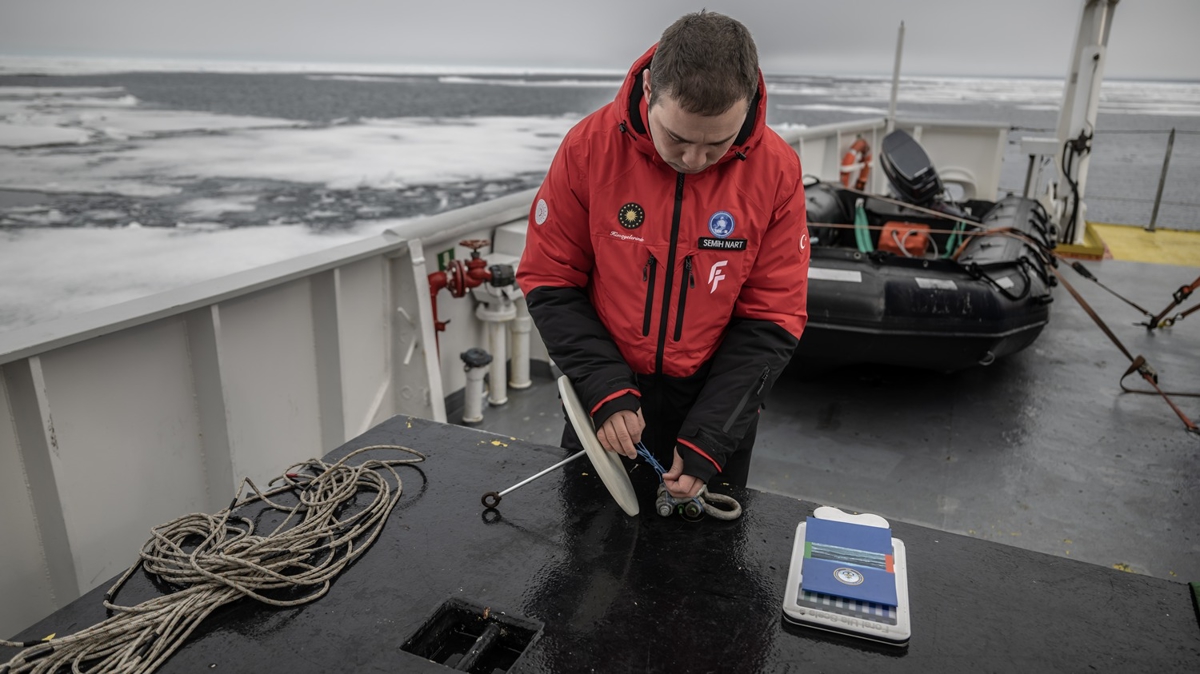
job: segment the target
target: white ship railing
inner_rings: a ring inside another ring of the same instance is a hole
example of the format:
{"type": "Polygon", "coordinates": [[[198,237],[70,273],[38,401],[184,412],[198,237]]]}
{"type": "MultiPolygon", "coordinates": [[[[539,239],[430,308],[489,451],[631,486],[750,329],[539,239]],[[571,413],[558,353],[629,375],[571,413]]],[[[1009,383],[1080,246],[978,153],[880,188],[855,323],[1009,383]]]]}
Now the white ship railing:
{"type": "MultiPolygon", "coordinates": [[[[959,191],[955,198],[996,199],[999,191],[1002,163],[1009,130],[1008,125],[944,121],[924,121],[899,118],[894,127],[911,133],[929,155],[944,183],[959,191]]],[[[877,160],[886,130],[886,119],[879,118],[825,125],[809,128],[782,128],[778,133],[800,153],[804,172],[827,182],[839,181],[842,156],[857,137],[861,136],[869,143],[873,157],[868,192],[887,193],[887,182],[877,160]]]]}
{"type": "MultiPolygon", "coordinates": [[[[0,637],[8,637],[105,582],[131,563],[153,526],[187,513],[224,509],[243,475],[263,484],[290,464],[323,453],[396,413],[445,421],[445,395],[463,388],[465,380],[458,353],[483,342],[484,325],[475,318],[473,302],[441,296],[438,318],[452,322],[436,350],[426,274],[438,268],[432,257],[451,248],[460,260],[468,253],[455,242],[468,238],[493,240],[490,261],[514,261],[523,247],[525,222],[533,190],[419,220],[359,242],[0,335],[0,637]]],[[[1005,127],[900,120],[898,126],[918,136],[948,181],[962,186],[968,196],[995,197],[1006,135],[1005,127]]],[[[883,119],[781,131],[801,155],[807,173],[837,181],[841,155],[860,133],[877,153],[885,129],[883,119]]],[[[536,333],[530,350],[534,359],[547,360],[536,333]]],[[[882,190],[883,176],[875,169],[871,188],[882,190]]]]}

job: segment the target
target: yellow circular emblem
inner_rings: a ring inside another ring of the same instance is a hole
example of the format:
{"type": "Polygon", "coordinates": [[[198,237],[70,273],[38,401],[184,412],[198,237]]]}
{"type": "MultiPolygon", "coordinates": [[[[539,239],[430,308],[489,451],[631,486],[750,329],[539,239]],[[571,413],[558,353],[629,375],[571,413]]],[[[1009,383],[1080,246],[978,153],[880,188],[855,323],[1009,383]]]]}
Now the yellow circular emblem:
{"type": "Polygon", "coordinates": [[[644,210],[638,203],[630,202],[621,207],[618,216],[619,224],[626,229],[635,229],[639,227],[643,224],[645,216],[644,210]]]}

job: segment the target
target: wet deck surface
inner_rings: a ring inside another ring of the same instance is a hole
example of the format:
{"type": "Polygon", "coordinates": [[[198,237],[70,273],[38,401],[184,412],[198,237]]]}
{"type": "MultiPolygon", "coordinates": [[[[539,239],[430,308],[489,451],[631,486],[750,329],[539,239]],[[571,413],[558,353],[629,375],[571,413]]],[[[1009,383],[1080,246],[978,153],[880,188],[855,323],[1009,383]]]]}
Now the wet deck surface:
{"type": "MultiPolygon", "coordinates": [[[[1056,289],[1050,324],[1031,348],[990,366],[951,374],[868,367],[840,371],[814,379],[785,375],[776,386],[763,413],[750,479],[752,487],[1023,548],[1175,581],[1200,581],[1200,437],[1190,436],[1162,398],[1121,393],[1118,381],[1129,363],[1062,287],[1056,289]]],[[[1135,355],[1142,354],[1158,369],[1164,389],[1200,391],[1200,314],[1194,314],[1170,329],[1151,333],[1132,324],[1144,320],[1135,310],[1068,270],[1066,276],[1135,355]]],[[[510,392],[508,406],[485,409],[483,428],[545,444],[557,444],[562,426],[556,388],[544,377],[531,390],[510,392]]],[[[1200,269],[1109,260],[1085,263],[1102,282],[1156,313],[1169,303],[1171,292],[1194,280],[1200,269]]],[[[1200,397],[1174,399],[1195,422],[1200,416],[1200,397]]],[[[1194,306],[1200,295],[1182,306],[1194,306]]]]}
{"type": "MultiPolygon", "coordinates": [[[[427,452],[429,459],[416,470],[402,469],[406,493],[372,549],[338,578],[327,596],[299,608],[278,609],[242,602],[216,612],[159,671],[366,672],[450,672],[399,649],[439,604],[453,597],[545,625],[514,671],[553,673],[659,671],[683,672],[896,671],[1190,671],[1200,654],[1200,632],[1185,585],[897,522],[892,530],[907,546],[913,637],[906,651],[787,626],[781,621],[781,602],[795,528],[814,504],[754,490],[734,490],[747,514],[732,524],[709,519],[696,523],[654,515],[650,493],[641,493],[642,516],[625,517],[585,465],[553,474],[505,497],[500,517],[484,518],[478,495],[513,482],[556,460],[559,450],[453,426],[397,417],[331,453],[335,458],[354,448],[379,443],[398,443],[427,452]]],[[[24,632],[22,639],[69,633],[102,619],[101,587],[24,632]]],[[[140,572],[117,600],[129,605],[157,594],[140,572]]],[[[0,661],[12,653],[0,648],[0,661]]]]}

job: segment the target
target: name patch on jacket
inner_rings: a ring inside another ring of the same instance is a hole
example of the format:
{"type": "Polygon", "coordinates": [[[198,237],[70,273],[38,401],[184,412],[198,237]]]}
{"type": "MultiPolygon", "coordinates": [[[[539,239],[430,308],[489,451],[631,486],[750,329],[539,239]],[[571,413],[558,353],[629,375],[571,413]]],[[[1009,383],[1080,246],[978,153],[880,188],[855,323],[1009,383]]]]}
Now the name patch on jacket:
{"type": "Polygon", "coordinates": [[[698,245],[699,249],[730,251],[742,251],[746,250],[747,244],[747,239],[728,239],[705,237],[699,239],[698,245]]]}

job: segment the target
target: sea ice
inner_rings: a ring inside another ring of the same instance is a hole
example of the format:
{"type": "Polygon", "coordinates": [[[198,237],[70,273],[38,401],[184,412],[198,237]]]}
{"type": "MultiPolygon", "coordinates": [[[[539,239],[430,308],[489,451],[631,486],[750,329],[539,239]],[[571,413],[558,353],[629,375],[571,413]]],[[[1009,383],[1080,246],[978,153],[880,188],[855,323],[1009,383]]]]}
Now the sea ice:
{"type": "Polygon", "coordinates": [[[413,183],[432,183],[471,179],[490,179],[546,170],[564,133],[576,122],[575,118],[492,117],[488,118],[364,120],[360,124],[321,128],[227,130],[224,134],[136,139],[122,145],[98,147],[94,155],[64,154],[46,151],[22,157],[20,162],[0,159],[0,187],[12,189],[70,191],[93,193],[111,190],[122,195],[154,193],[164,189],[163,181],[202,178],[252,178],[323,184],[331,189],[394,188],[413,183]]]}
{"type": "Polygon", "coordinates": [[[87,142],[92,134],[86,129],[39,125],[34,124],[8,123],[0,122],[0,147],[12,148],[67,144],[81,144],[87,142]]]}
{"type": "Polygon", "coordinates": [[[348,243],[403,224],[403,220],[377,221],[348,230],[317,234],[302,226],[270,226],[226,229],[217,223],[193,223],[173,229],[132,226],[116,229],[42,229],[0,230],[0,332],[79,313],[348,243]],[[79,269],[88,269],[86,279],[80,278],[79,269]]]}

